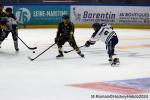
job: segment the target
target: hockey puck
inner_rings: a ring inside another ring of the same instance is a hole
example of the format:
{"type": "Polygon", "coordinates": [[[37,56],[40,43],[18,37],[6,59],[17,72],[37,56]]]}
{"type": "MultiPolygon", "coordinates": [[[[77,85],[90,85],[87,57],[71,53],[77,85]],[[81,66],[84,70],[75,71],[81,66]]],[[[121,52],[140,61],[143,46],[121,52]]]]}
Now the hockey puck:
{"type": "Polygon", "coordinates": [[[32,52],[35,53],[35,51],[32,52]]]}

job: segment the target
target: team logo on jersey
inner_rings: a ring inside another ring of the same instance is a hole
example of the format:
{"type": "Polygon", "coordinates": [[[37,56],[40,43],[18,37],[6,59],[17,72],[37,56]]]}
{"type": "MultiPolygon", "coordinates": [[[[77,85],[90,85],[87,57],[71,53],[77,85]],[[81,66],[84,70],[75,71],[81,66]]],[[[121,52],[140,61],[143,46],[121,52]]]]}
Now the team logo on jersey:
{"type": "Polygon", "coordinates": [[[17,18],[19,23],[22,24],[28,23],[31,17],[31,15],[30,11],[26,8],[19,8],[21,9],[17,10],[16,15],[17,18]]]}
{"type": "Polygon", "coordinates": [[[73,15],[75,16],[76,20],[81,20],[81,14],[80,14],[76,12],[76,8],[74,6],[73,8],[73,15]]]}

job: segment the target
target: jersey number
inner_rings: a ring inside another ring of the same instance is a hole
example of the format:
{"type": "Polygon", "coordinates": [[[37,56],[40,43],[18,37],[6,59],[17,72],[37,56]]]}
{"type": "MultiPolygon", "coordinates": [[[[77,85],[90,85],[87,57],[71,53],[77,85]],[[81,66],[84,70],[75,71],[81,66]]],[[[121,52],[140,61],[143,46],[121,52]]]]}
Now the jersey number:
{"type": "Polygon", "coordinates": [[[108,33],[110,32],[106,31],[105,30],[104,35],[108,35],[108,33]]]}
{"type": "Polygon", "coordinates": [[[103,28],[99,35],[102,35],[100,34],[104,32],[104,35],[108,35],[109,32],[104,29],[106,28],[103,28]]]}

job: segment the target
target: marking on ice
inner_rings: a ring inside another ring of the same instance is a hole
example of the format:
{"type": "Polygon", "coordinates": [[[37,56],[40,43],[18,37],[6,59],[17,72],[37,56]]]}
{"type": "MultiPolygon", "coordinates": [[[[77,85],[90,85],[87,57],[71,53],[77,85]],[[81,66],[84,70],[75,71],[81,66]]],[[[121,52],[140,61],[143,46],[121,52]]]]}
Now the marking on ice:
{"type": "Polygon", "coordinates": [[[79,84],[72,84],[67,86],[70,86],[80,88],[90,89],[94,90],[103,91],[107,91],[123,94],[136,94],[141,93],[150,92],[150,78],[141,78],[139,79],[122,80],[113,81],[99,82],[87,83],[79,84]]]}

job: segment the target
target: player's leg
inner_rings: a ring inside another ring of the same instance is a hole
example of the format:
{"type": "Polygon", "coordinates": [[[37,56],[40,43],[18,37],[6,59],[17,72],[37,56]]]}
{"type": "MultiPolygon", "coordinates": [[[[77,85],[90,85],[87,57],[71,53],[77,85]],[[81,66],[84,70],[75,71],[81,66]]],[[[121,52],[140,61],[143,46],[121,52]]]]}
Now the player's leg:
{"type": "Polygon", "coordinates": [[[59,54],[56,56],[57,58],[65,56],[63,54],[63,48],[62,48],[66,41],[66,38],[62,36],[60,36],[57,43],[58,49],[59,54]]]}
{"type": "Polygon", "coordinates": [[[115,47],[118,42],[118,38],[117,37],[113,37],[109,42],[107,45],[107,49],[109,58],[109,61],[114,63],[116,63],[114,64],[119,63],[119,58],[115,57],[114,51],[115,53],[115,47]]]}
{"type": "Polygon", "coordinates": [[[114,64],[120,63],[119,59],[115,54],[114,56],[115,48],[115,47],[118,43],[118,37],[116,36],[112,38],[114,39],[112,41],[113,53],[113,60],[114,64]]]}
{"type": "Polygon", "coordinates": [[[109,41],[107,45],[106,43],[107,54],[108,52],[109,61],[112,61],[112,57],[114,53],[114,51],[112,45],[112,41],[109,41]]]}
{"type": "Polygon", "coordinates": [[[84,57],[84,54],[81,53],[81,51],[77,45],[75,40],[73,36],[71,41],[68,41],[70,45],[71,46],[72,46],[81,57],[84,57]]]}
{"type": "Polygon", "coordinates": [[[0,47],[1,49],[1,45],[2,41],[1,43],[2,39],[2,30],[0,26],[0,47]]]}
{"type": "Polygon", "coordinates": [[[13,32],[12,30],[12,36],[14,43],[14,47],[17,52],[19,51],[18,44],[18,33],[16,27],[13,32]]]}
{"type": "Polygon", "coordinates": [[[112,53],[114,56],[115,52],[114,54],[115,50],[115,47],[118,43],[118,38],[119,37],[115,36],[111,39],[112,43],[111,46],[112,44],[112,53]]]}
{"type": "Polygon", "coordinates": [[[5,39],[6,38],[8,37],[9,33],[9,31],[1,31],[0,42],[0,47],[2,43],[5,39]]]}

